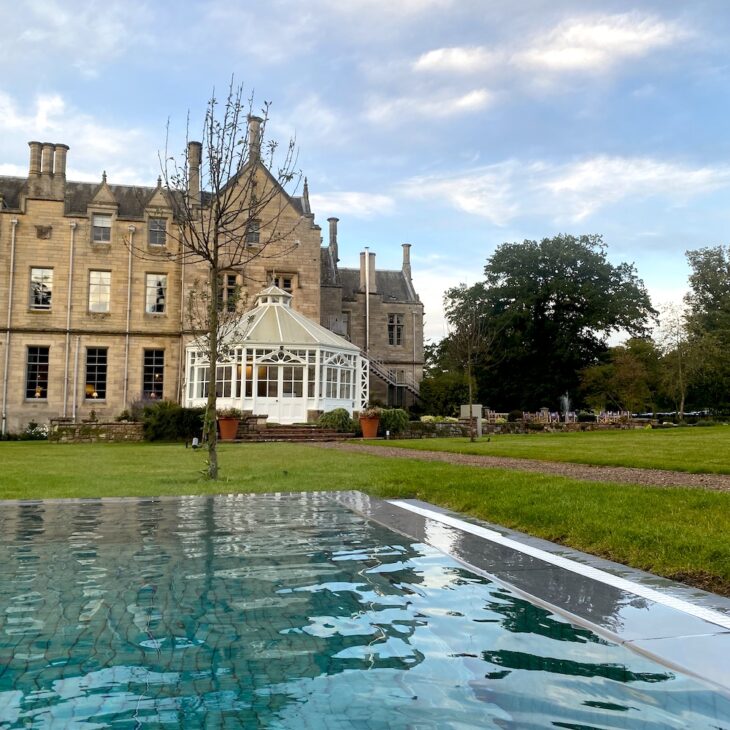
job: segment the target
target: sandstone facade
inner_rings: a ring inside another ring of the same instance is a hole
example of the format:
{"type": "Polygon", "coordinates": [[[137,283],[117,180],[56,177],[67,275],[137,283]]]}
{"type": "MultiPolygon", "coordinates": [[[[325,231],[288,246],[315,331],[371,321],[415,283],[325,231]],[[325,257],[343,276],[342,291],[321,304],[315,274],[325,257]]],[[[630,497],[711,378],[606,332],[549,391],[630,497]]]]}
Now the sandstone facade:
{"type": "MultiPolygon", "coordinates": [[[[2,433],[20,431],[31,421],[46,423],[55,418],[87,419],[92,409],[99,420],[111,420],[140,399],[163,398],[180,402],[185,384],[184,349],[191,337],[187,305],[190,290],[207,274],[203,266],[177,256],[174,209],[159,179],[156,187],[110,185],[104,174],[99,184],[66,181],[67,145],[31,142],[28,178],[0,177],[0,309],[4,319],[0,345],[2,433]]],[[[409,246],[405,245],[401,271],[376,271],[374,253],[362,253],[360,270],[338,267],[337,219],[329,219],[329,245],[322,246],[321,230],[311,210],[306,182],[302,196],[293,197],[279,190],[279,229],[285,232],[262,255],[227,273],[220,292],[225,297],[225,282],[240,291],[243,307],[255,293],[273,281],[292,293],[292,307],[358,345],[372,361],[371,398],[396,405],[411,403],[423,373],[423,309],[411,281],[409,246]]],[[[266,241],[267,229],[262,225],[261,242],[266,241]]]]}

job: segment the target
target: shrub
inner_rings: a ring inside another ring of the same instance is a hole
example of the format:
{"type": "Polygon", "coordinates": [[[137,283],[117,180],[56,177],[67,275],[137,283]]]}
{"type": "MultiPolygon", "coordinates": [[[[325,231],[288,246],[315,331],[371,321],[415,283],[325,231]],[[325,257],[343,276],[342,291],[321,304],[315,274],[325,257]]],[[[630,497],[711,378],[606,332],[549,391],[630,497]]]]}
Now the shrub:
{"type": "Polygon", "coordinates": [[[144,407],[142,416],[145,439],[151,441],[172,441],[180,439],[187,439],[202,435],[204,408],[183,408],[174,402],[166,401],[160,401],[144,407]]]}
{"type": "Polygon", "coordinates": [[[318,425],[327,428],[333,429],[339,432],[355,432],[356,428],[355,423],[346,409],[342,408],[338,408],[321,415],[318,420],[318,425]]]}
{"type": "Polygon", "coordinates": [[[577,421],[580,423],[592,423],[596,422],[597,418],[593,412],[583,411],[579,411],[577,415],[577,421]]]}
{"type": "Polygon", "coordinates": [[[523,411],[518,409],[514,409],[509,412],[507,418],[508,422],[516,422],[524,420],[524,415],[523,411]]]}
{"type": "Polygon", "coordinates": [[[392,435],[402,433],[407,430],[409,423],[409,419],[408,414],[402,409],[396,408],[394,409],[383,409],[381,413],[379,429],[383,435],[388,431],[392,435]]]}
{"type": "Polygon", "coordinates": [[[46,440],[48,437],[48,425],[40,424],[34,421],[30,421],[24,431],[19,436],[19,440],[46,440]]]}

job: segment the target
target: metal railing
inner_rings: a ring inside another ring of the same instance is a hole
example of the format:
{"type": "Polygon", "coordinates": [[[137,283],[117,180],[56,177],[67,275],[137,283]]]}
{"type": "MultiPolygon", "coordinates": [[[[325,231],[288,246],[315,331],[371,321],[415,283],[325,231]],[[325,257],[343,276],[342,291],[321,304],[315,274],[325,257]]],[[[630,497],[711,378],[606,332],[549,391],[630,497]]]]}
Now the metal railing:
{"type": "Polygon", "coordinates": [[[418,384],[411,375],[404,370],[398,370],[390,368],[382,361],[362,351],[361,352],[362,357],[368,361],[372,373],[390,385],[403,388],[415,396],[419,396],[419,389],[418,384]]]}

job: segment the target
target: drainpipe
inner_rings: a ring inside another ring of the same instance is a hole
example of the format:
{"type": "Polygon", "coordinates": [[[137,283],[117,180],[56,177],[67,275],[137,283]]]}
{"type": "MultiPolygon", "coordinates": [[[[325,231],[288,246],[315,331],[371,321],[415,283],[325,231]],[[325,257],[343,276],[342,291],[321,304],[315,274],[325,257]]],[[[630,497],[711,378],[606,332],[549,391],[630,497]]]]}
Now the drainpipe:
{"type": "Polygon", "coordinates": [[[67,296],[67,309],[65,347],[64,381],[63,394],[63,407],[62,414],[65,419],[67,415],[68,395],[68,378],[69,366],[70,344],[71,313],[74,258],[75,234],[77,226],[77,222],[70,222],[71,233],[69,257],[68,291],[67,296]]]}
{"type": "Polygon", "coordinates": [[[369,248],[365,246],[365,284],[366,302],[365,300],[366,308],[366,327],[365,350],[369,356],[370,323],[370,280],[369,273],[370,269],[369,260],[369,248]]]}
{"type": "MultiPolygon", "coordinates": [[[[184,372],[187,372],[185,360],[186,354],[184,343],[185,291],[185,261],[184,256],[181,259],[180,300],[180,328],[179,351],[177,373],[177,385],[178,401],[182,406],[186,400],[184,372]]],[[[182,241],[182,229],[180,227],[179,240],[182,241]]]]}
{"type": "Polygon", "coordinates": [[[72,417],[74,424],[77,420],[77,406],[78,384],[79,353],[80,347],[80,341],[81,337],[77,335],[76,340],[74,366],[73,387],[72,410],[72,417]]]}
{"type": "Polygon", "coordinates": [[[5,435],[7,431],[7,400],[9,365],[9,360],[11,333],[12,309],[14,278],[14,272],[15,252],[17,219],[11,219],[11,249],[8,292],[8,306],[7,311],[6,334],[3,386],[2,415],[1,433],[5,435]]]}
{"type": "Polygon", "coordinates": [[[130,343],[131,294],[132,282],[132,257],[134,233],[137,228],[133,225],[128,225],[129,237],[128,270],[127,302],[126,317],[125,344],[125,349],[123,399],[123,408],[127,409],[128,379],[129,347],[130,343]]]}
{"type": "Polygon", "coordinates": [[[414,310],[412,313],[412,327],[413,349],[412,372],[412,378],[415,385],[416,379],[416,317],[416,313],[414,310]]]}

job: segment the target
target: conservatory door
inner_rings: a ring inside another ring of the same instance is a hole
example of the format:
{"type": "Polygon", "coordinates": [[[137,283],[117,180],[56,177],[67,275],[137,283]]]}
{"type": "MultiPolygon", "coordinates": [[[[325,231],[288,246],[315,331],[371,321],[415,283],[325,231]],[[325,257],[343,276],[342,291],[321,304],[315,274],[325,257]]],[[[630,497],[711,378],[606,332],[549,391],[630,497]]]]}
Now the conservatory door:
{"type": "Polygon", "coordinates": [[[307,415],[307,402],[304,379],[307,369],[302,365],[293,365],[268,364],[259,366],[257,372],[258,378],[257,389],[256,410],[260,413],[266,413],[272,422],[289,424],[305,422],[307,415]]]}

